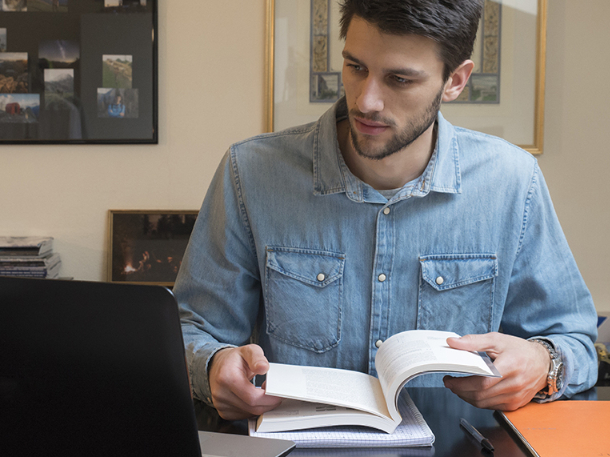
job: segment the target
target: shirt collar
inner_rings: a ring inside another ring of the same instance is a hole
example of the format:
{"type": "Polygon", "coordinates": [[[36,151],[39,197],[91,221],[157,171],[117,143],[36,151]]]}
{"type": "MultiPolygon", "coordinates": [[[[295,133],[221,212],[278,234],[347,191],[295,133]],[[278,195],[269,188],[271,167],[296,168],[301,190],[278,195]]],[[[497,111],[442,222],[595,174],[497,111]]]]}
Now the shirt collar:
{"type": "MultiPolygon", "coordinates": [[[[313,167],[314,195],[324,195],[345,192],[350,199],[361,202],[378,200],[373,193],[385,200],[380,194],[354,176],[348,169],[340,152],[337,134],[337,122],[347,117],[346,98],[342,98],[320,117],[315,126],[313,146],[313,167]]],[[[438,126],[437,145],[429,163],[421,177],[420,181],[410,194],[414,196],[425,196],[431,191],[445,193],[461,193],[461,181],[459,163],[459,149],[454,128],[439,112],[437,118],[438,126]]],[[[400,191],[394,198],[402,196],[400,191]]]]}

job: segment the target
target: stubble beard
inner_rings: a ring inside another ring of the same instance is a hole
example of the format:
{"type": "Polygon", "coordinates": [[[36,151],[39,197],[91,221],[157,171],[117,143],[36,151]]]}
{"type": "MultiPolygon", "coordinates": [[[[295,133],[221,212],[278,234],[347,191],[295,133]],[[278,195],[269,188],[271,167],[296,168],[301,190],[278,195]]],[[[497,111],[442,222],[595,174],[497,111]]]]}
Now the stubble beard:
{"type": "Polygon", "coordinates": [[[356,129],[353,125],[353,117],[357,116],[364,119],[376,122],[382,122],[391,126],[396,124],[391,120],[384,120],[377,112],[370,115],[365,115],[355,109],[350,110],[349,122],[351,142],[356,152],[362,157],[374,160],[381,160],[406,148],[421,136],[436,120],[441,104],[444,87],[442,87],[432,102],[421,115],[409,122],[404,129],[396,134],[384,145],[376,150],[366,149],[364,144],[358,138],[356,129]]]}

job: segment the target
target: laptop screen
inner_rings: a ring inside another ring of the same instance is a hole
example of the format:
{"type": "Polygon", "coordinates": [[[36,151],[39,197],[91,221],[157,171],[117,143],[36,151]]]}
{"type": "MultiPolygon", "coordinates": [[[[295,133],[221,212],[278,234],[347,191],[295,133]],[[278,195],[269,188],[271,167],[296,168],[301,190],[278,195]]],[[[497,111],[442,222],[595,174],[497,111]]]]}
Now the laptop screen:
{"type": "Polygon", "coordinates": [[[177,307],[174,297],[168,289],[156,286],[0,277],[0,453],[4,456],[22,455],[101,456],[201,456],[195,414],[191,397],[177,307]]]}

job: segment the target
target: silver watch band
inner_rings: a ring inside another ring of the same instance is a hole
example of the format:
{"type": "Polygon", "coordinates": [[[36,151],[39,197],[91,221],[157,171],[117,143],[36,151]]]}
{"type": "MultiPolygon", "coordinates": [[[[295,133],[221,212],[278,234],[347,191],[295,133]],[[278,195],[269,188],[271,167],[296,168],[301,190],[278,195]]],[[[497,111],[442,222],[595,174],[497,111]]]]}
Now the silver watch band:
{"type": "Polygon", "coordinates": [[[534,338],[529,340],[530,341],[540,344],[547,350],[551,359],[551,366],[547,375],[547,386],[536,394],[534,398],[539,399],[546,399],[560,390],[562,385],[563,377],[563,364],[561,355],[552,343],[544,339],[534,338]]]}

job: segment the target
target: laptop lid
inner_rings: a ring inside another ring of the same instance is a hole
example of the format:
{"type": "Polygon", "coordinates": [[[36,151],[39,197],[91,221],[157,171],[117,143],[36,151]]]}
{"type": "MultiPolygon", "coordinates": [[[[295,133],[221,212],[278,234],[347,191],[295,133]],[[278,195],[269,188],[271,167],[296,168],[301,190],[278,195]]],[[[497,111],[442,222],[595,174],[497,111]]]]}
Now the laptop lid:
{"type": "Polygon", "coordinates": [[[201,456],[196,420],[191,396],[177,306],[172,293],[164,287],[72,281],[0,277],[0,454],[4,456],[60,455],[65,456],[201,456]]]}

